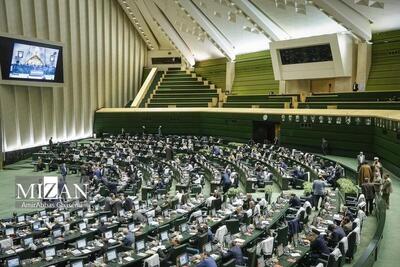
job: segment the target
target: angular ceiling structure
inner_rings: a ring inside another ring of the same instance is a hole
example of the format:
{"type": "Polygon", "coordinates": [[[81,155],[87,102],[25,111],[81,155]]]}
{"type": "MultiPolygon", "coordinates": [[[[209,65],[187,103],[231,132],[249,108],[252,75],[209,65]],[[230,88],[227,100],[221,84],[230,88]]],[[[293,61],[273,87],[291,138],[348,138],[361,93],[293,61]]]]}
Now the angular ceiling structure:
{"type": "Polygon", "coordinates": [[[349,31],[357,38],[363,41],[370,41],[373,32],[378,32],[396,29],[400,29],[400,20],[398,16],[400,12],[400,0],[381,0],[377,1],[365,0],[220,0],[118,0],[128,16],[145,41],[150,50],[176,49],[189,64],[193,65],[195,61],[199,61],[214,58],[226,57],[230,61],[234,61],[237,55],[268,49],[271,41],[283,40],[349,31]]]}

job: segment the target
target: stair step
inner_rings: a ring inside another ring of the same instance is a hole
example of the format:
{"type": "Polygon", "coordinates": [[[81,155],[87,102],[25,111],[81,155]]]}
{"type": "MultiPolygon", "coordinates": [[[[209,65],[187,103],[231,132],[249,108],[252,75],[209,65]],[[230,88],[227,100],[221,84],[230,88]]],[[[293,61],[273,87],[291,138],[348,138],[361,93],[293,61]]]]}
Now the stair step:
{"type": "Polygon", "coordinates": [[[184,98],[197,97],[201,98],[202,97],[219,97],[219,94],[217,93],[185,93],[163,94],[159,94],[155,93],[157,94],[153,94],[152,98],[184,98]]]}
{"type": "Polygon", "coordinates": [[[167,107],[171,105],[175,105],[177,107],[208,107],[209,103],[205,103],[201,102],[202,103],[151,103],[147,104],[147,107],[167,107]]]}
{"type": "Polygon", "coordinates": [[[204,82],[202,81],[193,80],[185,81],[164,81],[164,79],[161,83],[161,85],[204,85],[204,82]]]}
{"type": "Polygon", "coordinates": [[[167,76],[163,78],[163,82],[166,81],[195,81],[199,80],[197,78],[189,77],[170,77],[167,76]]]}
{"type": "Polygon", "coordinates": [[[184,85],[186,84],[180,85],[175,85],[177,84],[171,85],[165,85],[162,83],[160,84],[158,88],[161,89],[161,88],[170,89],[209,89],[210,87],[210,85],[184,85]]]}
{"type": "Polygon", "coordinates": [[[183,93],[181,94],[187,93],[185,94],[196,93],[217,93],[217,90],[215,89],[170,89],[164,88],[162,89],[158,89],[155,91],[157,95],[158,94],[176,94],[183,93]]]}
{"type": "Polygon", "coordinates": [[[155,98],[150,99],[150,103],[176,103],[195,102],[212,102],[212,98],[210,97],[206,97],[208,98],[183,98],[185,99],[179,98],[161,98],[153,99],[155,98]]]}
{"type": "Polygon", "coordinates": [[[167,73],[163,76],[166,77],[190,77],[188,78],[192,77],[192,74],[188,74],[185,72],[178,72],[174,73],[167,73]]]}

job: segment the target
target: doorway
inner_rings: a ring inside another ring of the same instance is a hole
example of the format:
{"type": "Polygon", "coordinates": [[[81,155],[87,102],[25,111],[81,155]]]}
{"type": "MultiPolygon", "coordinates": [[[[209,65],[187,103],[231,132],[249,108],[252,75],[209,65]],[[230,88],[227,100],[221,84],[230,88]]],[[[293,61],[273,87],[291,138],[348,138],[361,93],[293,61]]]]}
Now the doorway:
{"type": "Polygon", "coordinates": [[[279,128],[280,128],[278,123],[274,122],[262,121],[253,121],[253,134],[252,136],[254,141],[258,143],[265,143],[263,142],[273,143],[276,136],[278,136],[279,128]]]}

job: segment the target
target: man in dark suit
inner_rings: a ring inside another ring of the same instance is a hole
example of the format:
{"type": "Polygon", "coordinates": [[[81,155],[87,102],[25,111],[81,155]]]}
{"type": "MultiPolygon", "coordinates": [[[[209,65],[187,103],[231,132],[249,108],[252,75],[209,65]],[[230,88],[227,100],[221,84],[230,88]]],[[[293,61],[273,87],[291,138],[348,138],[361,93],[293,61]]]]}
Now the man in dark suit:
{"type": "Polygon", "coordinates": [[[226,193],[229,189],[231,185],[231,182],[229,174],[226,171],[221,174],[221,183],[223,187],[223,192],[226,193]]]}
{"type": "Polygon", "coordinates": [[[129,198],[127,194],[125,194],[123,203],[123,207],[125,211],[131,211],[133,208],[133,201],[130,197],[129,198]]]}
{"type": "Polygon", "coordinates": [[[129,247],[131,247],[135,240],[135,238],[132,232],[131,232],[127,229],[125,228],[123,231],[123,232],[125,236],[122,241],[124,246],[129,247]]]}
{"type": "Polygon", "coordinates": [[[347,236],[346,235],[342,227],[338,226],[335,224],[330,224],[328,227],[328,232],[329,230],[330,234],[328,238],[328,245],[333,248],[337,246],[337,245],[343,237],[347,236]]]}
{"type": "Polygon", "coordinates": [[[373,207],[373,201],[375,197],[375,187],[373,183],[370,183],[368,178],[365,178],[364,182],[361,186],[362,190],[363,195],[364,194],[366,201],[366,214],[368,217],[371,213],[372,215],[373,207]]]}
{"type": "Polygon", "coordinates": [[[203,259],[195,266],[198,267],[217,267],[216,261],[206,253],[203,253],[202,257],[203,259]]]}
{"type": "Polygon", "coordinates": [[[292,195],[291,193],[291,197],[289,201],[289,206],[292,207],[300,207],[301,205],[301,201],[297,195],[293,193],[292,195]]]}
{"type": "Polygon", "coordinates": [[[328,254],[331,252],[330,251],[325,240],[323,236],[318,234],[314,232],[313,232],[308,236],[308,240],[310,240],[310,265],[314,265],[316,264],[318,259],[323,255],[321,254],[328,254]]]}
{"type": "Polygon", "coordinates": [[[225,258],[229,260],[233,258],[235,259],[235,264],[238,265],[243,265],[245,264],[243,256],[243,253],[241,249],[236,241],[232,241],[232,246],[224,256],[224,258],[225,258]]]}

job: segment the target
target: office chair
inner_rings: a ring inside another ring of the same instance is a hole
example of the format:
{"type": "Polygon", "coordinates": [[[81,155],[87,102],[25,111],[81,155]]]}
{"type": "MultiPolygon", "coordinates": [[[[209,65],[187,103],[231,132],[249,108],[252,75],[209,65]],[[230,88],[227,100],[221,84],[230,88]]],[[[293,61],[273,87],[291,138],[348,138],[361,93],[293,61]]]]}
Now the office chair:
{"type": "Polygon", "coordinates": [[[345,256],[346,256],[346,260],[351,263],[353,259],[355,253],[357,249],[357,247],[356,240],[357,236],[356,232],[352,231],[352,233],[351,231],[347,237],[348,239],[348,250],[345,256]]]}
{"type": "Polygon", "coordinates": [[[325,260],[321,258],[317,261],[320,263],[323,263],[325,267],[338,267],[340,266],[341,258],[344,256],[339,257],[336,261],[335,256],[333,253],[330,253],[328,257],[327,260],[325,260]]]}

